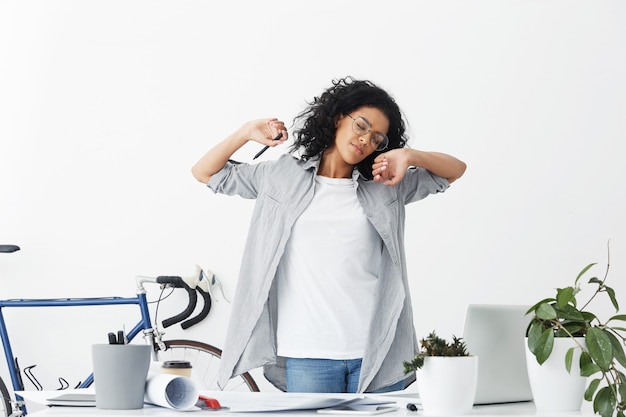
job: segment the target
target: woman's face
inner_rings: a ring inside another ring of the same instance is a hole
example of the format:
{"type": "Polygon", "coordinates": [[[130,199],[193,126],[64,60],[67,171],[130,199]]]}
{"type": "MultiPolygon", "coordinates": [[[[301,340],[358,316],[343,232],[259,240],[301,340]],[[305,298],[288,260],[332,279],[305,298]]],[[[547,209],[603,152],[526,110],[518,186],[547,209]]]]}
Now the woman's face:
{"type": "Polygon", "coordinates": [[[347,114],[340,115],[337,121],[337,128],[334,146],[345,162],[351,165],[356,165],[361,162],[376,150],[376,145],[374,135],[380,133],[387,135],[389,127],[389,120],[385,114],[377,108],[364,106],[357,109],[347,114]],[[360,135],[355,131],[367,131],[367,134],[360,135]],[[369,129],[366,128],[369,122],[369,129]]]}

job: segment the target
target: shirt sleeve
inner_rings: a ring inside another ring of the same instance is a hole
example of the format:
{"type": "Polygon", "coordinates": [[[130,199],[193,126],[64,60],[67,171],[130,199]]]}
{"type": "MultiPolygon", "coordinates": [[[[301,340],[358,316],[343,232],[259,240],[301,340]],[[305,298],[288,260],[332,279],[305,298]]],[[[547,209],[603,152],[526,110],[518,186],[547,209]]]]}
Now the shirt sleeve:
{"type": "Polygon", "coordinates": [[[421,167],[411,167],[407,172],[403,180],[399,185],[402,189],[401,195],[403,195],[405,199],[405,204],[411,203],[422,199],[431,194],[443,192],[449,188],[450,184],[446,178],[440,177],[421,167]]]}
{"type": "Polygon", "coordinates": [[[229,195],[237,195],[244,198],[253,199],[257,197],[259,193],[259,188],[263,174],[263,163],[253,164],[242,163],[234,160],[229,160],[224,167],[210,178],[207,185],[214,193],[219,193],[229,195]]]}

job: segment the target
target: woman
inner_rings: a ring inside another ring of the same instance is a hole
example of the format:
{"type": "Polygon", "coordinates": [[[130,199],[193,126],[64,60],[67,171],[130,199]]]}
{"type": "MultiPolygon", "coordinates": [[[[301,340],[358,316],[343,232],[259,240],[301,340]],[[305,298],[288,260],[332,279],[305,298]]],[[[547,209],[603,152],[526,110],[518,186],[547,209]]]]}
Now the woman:
{"type": "Polygon", "coordinates": [[[257,199],[246,245],[219,375],[220,385],[224,385],[230,377],[264,365],[265,376],[279,389],[296,392],[379,392],[402,389],[414,380],[414,375],[405,376],[402,363],[413,358],[418,348],[414,331],[405,260],[404,237],[405,205],[446,189],[463,174],[466,164],[449,155],[406,148],[405,126],[399,107],[387,92],[370,82],[347,78],[337,80],[296,117],[295,139],[290,151],[275,161],[247,164],[229,160],[233,153],[250,140],[274,147],[289,139],[284,123],[276,118],[255,120],[246,123],[202,157],[192,169],[193,176],[215,192],[257,199]]]}

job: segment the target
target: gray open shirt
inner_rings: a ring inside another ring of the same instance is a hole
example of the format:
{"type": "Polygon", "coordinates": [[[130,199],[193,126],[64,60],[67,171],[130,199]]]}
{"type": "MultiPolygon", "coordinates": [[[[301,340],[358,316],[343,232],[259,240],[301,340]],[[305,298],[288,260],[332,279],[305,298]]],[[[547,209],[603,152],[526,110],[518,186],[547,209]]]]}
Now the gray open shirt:
{"type": "MultiPolygon", "coordinates": [[[[214,192],[256,200],[241,266],[217,383],[223,387],[231,377],[264,365],[265,376],[279,389],[286,390],[284,367],[284,360],[276,356],[276,294],[274,286],[276,272],[294,223],[312,199],[319,159],[302,160],[285,153],[278,160],[249,164],[229,161],[223,169],[211,177],[207,185],[214,192]]],[[[366,350],[363,359],[358,392],[373,391],[406,379],[407,385],[415,379],[414,374],[404,375],[403,361],[412,360],[418,348],[414,329],[405,258],[404,237],[406,204],[422,199],[431,194],[445,191],[450,185],[446,179],[434,175],[422,168],[410,168],[401,182],[395,186],[389,186],[365,179],[355,169],[354,174],[357,184],[357,196],[367,217],[384,242],[381,266],[366,350]]]]}

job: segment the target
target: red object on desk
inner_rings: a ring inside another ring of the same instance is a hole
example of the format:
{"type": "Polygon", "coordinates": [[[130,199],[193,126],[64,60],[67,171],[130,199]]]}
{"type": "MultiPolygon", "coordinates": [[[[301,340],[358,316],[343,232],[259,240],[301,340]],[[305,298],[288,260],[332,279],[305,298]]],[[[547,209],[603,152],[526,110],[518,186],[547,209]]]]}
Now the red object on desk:
{"type": "Polygon", "coordinates": [[[221,409],[222,407],[218,400],[214,398],[201,395],[200,394],[199,399],[199,400],[204,401],[204,402],[208,408],[213,409],[221,409]]]}

